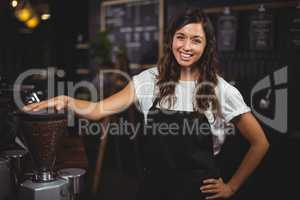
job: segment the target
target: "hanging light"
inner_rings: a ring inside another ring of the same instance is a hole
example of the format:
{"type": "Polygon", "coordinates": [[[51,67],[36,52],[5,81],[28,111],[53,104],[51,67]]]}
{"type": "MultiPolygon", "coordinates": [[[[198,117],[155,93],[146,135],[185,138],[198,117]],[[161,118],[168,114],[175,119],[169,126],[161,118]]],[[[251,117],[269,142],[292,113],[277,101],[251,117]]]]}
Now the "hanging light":
{"type": "Polygon", "coordinates": [[[34,16],[27,21],[25,23],[28,28],[33,29],[39,24],[39,18],[36,16],[34,16]]]}
{"type": "Polygon", "coordinates": [[[50,14],[46,13],[44,14],[42,14],[41,17],[42,20],[47,20],[52,16],[50,14]]]}
{"type": "Polygon", "coordinates": [[[11,4],[13,5],[16,5],[15,9],[15,15],[20,21],[24,22],[27,27],[31,29],[33,29],[38,26],[39,22],[40,24],[40,19],[28,1],[24,0],[18,2],[17,0],[13,0],[11,4]],[[17,1],[14,4],[13,1],[17,1]]]}
{"type": "Polygon", "coordinates": [[[17,9],[15,12],[15,13],[17,17],[20,21],[24,22],[30,19],[31,18],[33,13],[32,13],[31,9],[30,9],[26,7],[20,9],[17,9]]]}
{"type": "Polygon", "coordinates": [[[11,6],[14,8],[18,6],[18,1],[16,0],[12,0],[11,2],[11,6]]]}
{"type": "Polygon", "coordinates": [[[15,8],[15,14],[16,16],[20,21],[25,22],[31,18],[34,14],[34,12],[30,4],[25,1],[24,2],[19,4],[20,5],[15,8]]]}

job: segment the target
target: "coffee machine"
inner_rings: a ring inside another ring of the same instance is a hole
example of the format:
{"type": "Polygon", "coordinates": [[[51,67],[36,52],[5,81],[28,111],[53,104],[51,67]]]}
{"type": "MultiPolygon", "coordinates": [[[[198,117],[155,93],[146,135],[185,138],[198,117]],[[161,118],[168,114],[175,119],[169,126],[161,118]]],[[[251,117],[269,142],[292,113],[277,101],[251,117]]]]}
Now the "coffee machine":
{"type": "Polygon", "coordinates": [[[8,158],[0,157],[0,200],[2,200],[9,199],[12,195],[12,189],[11,184],[12,186],[11,179],[10,175],[11,173],[10,165],[10,161],[8,158]]]}
{"type": "Polygon", "coordinates": [[[22,179],[23,172],[24,166],[24,160],[26,159],[27,155],[27,150],[23,149],[15,148],[14,149],[10,149],[3,151],[0,153],[0,157],[7,159],[9,162],[10,169],[9,167],[10,173],[10,185],[12,193],[11,197],[12,196],[15,196],[16,193],[18,193],[20,180],[22,179]]]}
{"type": "Polygon", "coordinates": [[[67,180],[67,181],[69,185],[69,200],[78,200],[80,199],[80,195],[84,190],[84,186],[86,170],[79,168],[63,168],[65,169],[60,169],[58,172],[59,177],[63,178],[63,179],[67,180]]]}
{"type": "Polygon", "coordinates": [[[17,113],[19,126],[22,135],[24,139],[32,161],[32,176],[20,184],[18,199],[21,200],[69,200],[69,186],[68,181],[62,178],[58,177],[54,167],[55,165],[57,151],[59,151],[60,142],[67,125],[66,114],[54,111],[51,112],[43,110],[43,111],[31,113],[27,113],[21,112],[17,113]]]}

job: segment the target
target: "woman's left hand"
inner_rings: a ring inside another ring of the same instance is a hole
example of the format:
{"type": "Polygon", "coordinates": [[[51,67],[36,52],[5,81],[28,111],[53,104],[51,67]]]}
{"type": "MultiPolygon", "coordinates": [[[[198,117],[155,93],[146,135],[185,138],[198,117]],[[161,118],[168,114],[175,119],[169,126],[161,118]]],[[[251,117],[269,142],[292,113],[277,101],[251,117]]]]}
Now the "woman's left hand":
{"type": "Polygon", "coordinates": [[[203,181],[204,186],[200,187],[201,192],[205,194],[213,194],[211,195],[206,197],[206,199],[210,199],[225,198],[225,199],[231,197],[234,193],[234,191],[228,184],[224,183],[222,178],[218,178],[220,179],[207,179],[203,181]]]}

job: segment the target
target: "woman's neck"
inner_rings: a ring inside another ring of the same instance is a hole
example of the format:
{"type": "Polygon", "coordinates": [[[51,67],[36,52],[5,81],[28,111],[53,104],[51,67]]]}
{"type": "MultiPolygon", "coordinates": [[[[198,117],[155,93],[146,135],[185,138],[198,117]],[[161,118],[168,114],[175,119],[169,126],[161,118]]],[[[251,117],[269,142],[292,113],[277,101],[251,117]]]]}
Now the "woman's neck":
{"type": "Polygon", "coordinates": [[[198,80],[199,74],[200,73],[196,70],[193,70],[189,68],[185,69],[181,69],[180,78],[180,80],[187,81],[191,81],[198,80]]]}

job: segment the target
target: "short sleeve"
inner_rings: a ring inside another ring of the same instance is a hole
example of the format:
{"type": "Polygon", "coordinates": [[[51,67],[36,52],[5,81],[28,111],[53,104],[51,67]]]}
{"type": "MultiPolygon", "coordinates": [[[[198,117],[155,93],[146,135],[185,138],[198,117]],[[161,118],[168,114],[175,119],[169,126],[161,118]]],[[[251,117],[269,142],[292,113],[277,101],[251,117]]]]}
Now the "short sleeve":
{"type": "Polygon", "coordinates": [[[225,141],[227,133],[228,135],[231,132],[226,132],[232,130],[232,126],[233,124],[229,122],[237,116],[247,112],[251,111],[244,101],[244,100],[241,94],[237,89],[222,78],[222,77],[218,76],[218,82],[217,86],[215,90],[220,106],[221,115],[217,115],[216,118],[212,111],[208,110],[205,114],[211,126],[211,130],[213,135],[213,145],[215,155],[219,154],[222,146],[225,141]]]}
{"type": "Polygon", "coordinates": [[[241,94],[234,86],[230,85],[228,85],[225,89],[224,94],[224,98],[222,102],[223,104],[221,107],[222,112],[225,122],[229,122],[234,118],[237,116],[247,112],[250,112],[251,110],[246,104],[241,94]]]}
{"type": "Polygon", "coordinates": [[[153,98],[154,91],[155,85],[155,80],[156,72],[155,68],[151,68],[146,70],[145,70],[138,74],[134,76],[133,77],[133,83],[135,91],[135,96],[136,94],[137,99],[140,109],[144,112],[148,111],[148,110],[151,105],[153,98]]]}

